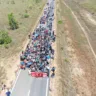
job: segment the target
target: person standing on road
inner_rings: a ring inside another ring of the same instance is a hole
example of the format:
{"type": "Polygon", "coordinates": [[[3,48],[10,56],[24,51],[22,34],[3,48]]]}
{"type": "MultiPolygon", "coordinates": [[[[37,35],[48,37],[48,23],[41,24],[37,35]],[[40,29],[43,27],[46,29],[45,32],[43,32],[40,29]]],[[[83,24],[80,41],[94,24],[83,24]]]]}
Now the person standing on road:
{"type": "Polygon", "coordinates": [[[2,83],[2,90],[5,90],[6,89],[6,85],[2,83]]]}
{"type": "Polygon", "coordinates": [[[51,71],[54,73],[55,71],[55,67],[52,67],[51,71]]]}
{"type": "Polygon", "coordinates": [[[9,88],[7,92],[6,91],[6,96],[10,96],[11,95],[11,91],[10,93],[9,88]]]}

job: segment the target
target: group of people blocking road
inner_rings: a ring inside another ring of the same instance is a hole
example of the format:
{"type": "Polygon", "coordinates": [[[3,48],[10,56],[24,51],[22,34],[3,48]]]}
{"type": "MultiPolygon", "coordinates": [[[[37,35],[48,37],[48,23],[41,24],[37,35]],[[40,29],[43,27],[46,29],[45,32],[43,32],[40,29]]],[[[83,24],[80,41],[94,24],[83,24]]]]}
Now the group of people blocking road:
{"type": "Polygon", "coordinates": [[[54,49],[52,48],[52,44],[55,40],[56,36],[55,37],[54,31],[52,27],[54,19],[54,0],[49,0],[48,4],[47,2],[47,6],[44,10],[44,13],[40,20],[40,24],[39,24],[34,32],[34,33],[29,35],[30,41],[25,51],[22,51],[22,53],[20,57],[21,62],[20,63],[23,67],[21,68],[25,68],[27,67],[29,68],[31,72],[37,71],[38,72],[47,72],[47,73],[49,72],[49,68],[50,60],[53,59],[54,59],[54,49]]]}

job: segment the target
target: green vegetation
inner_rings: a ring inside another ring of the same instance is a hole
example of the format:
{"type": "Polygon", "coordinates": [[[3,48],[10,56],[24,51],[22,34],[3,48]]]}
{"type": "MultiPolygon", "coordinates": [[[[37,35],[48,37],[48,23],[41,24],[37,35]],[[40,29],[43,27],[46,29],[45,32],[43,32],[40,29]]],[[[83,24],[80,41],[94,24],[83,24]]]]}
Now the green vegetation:
{"type": "Polygon", "coordinates": [[[0,45],[4,44],[8,44],[11,43],[12,40],[11,39],[8,35],[9,34],[5,31],[0,31],[0,45]]]}
{"type": "Polygon", "coordinates": [[[13,15],[13,13],[9,14],[8,13],[8,17],[10,28],[13,30],[18,28],[18,23],[15,19],[13,15]]]}
{"type": "Polygon", "coordinates": [[[66,58],[65,61],[67,63],[70,61],[66,58]]]}
{"type": "Polygon", "coordinates": [[[63,23],[61,19],[60,21],[59,19],[58,24],[62,24],[63,23]]]}
{"type": "Polygon", "coordinates": [[[29,16],[28,12],[27,14],[26,12],[24,15],[24,18],[28,18],[29,16]]]}
{"type": "Polygon", "coordinates": [[[9,47],[9,45],[8,44],[4,44],[5,49],[8,49],[9,47]]]}

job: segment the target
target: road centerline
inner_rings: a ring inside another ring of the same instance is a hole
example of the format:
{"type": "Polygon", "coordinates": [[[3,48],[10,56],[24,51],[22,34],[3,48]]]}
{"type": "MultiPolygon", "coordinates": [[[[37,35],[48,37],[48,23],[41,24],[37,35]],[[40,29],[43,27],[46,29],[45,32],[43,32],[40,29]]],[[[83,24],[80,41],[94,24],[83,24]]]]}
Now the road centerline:
{"type": "Polygon", "coordinates": [[[28,94],[27,96],[30,96],[30,91],[29,89],[28,94]]]}

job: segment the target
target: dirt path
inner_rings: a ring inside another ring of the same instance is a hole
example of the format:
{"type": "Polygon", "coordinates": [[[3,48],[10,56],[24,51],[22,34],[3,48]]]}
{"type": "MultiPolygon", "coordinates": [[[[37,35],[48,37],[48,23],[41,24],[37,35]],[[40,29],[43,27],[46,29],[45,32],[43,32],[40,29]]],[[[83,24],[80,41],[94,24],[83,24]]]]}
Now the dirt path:
{"type": "Polygon", "coordinates": [[[92,16],[90,13],[86,13],[85,16],[86,17],[87,17],[90,22],[95,25],[96,25],[96,21],[92,16]]]}

